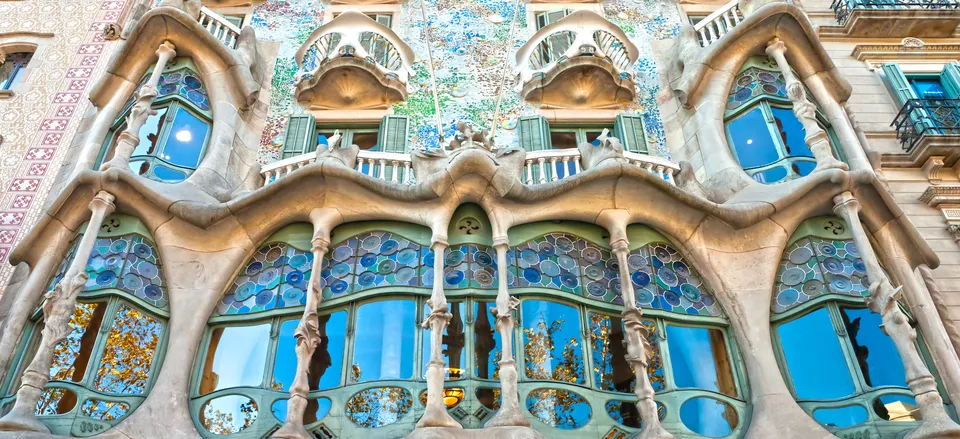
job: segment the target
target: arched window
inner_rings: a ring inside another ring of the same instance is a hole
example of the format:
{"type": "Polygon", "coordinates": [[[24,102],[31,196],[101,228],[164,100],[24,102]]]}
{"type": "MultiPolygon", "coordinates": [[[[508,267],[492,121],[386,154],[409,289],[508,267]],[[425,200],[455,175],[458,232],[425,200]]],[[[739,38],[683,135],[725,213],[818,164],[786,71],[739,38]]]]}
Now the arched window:
{"type": "Polygon", "coordinates": [[[801,406],[819,422],[842,437],[858,433],[880,438],[882,433],[904,431],[919,426],[920,413],[906,382],[903,364],[892,340],[883,333],[881,316],[867,309],[864,298],[868,295],[866,269],[846,224],[837,217],[818,217],[804,221],[792,237],[784,253],[777,275],[772,306],[773,336],[784,377],[801,406]]]}
{"type": "MultiPolygon", "coordinates": [[[[152,107],[157,113],[148,117],[139,134],[139,143],[131,156],[130,167],[135,173],[157,181],[172,183],[184,180],[198,167],[209,141],[212,117],[209,98],[198,74],[188,58],[178,58],[169,63],[160,78],[158,86],[158,95],[152,107]]],[[[110,159],[120,135],[126,128],[126,119],[135,101],[135,96],[131,96],[106,139],[96,166],[110,159]]],[[[146,82],[151,72],[147,72],[136,90],[146,82]]]]}
{"type": "MultiPolygon", "coordinates": [[[[801,123],[793,113],[792,104],[787,94],[785,79],[774,62],[766,57],[753,57],[745,63],[736,77],[728,98],[725,114],[726,133],[734,154],[743,169],[756,180],[762,183],[774,183],[808,175],[816,167],[816,159],[804,141],[806,134],[801,123]]],[[[831,143],[836,144],[825,118],[817,112],[818,121],[830,136],[831,143]]],[[[807,96],[812,100],[812,96],[808,91],[807,96]]]]}
{"type": "MultiPolygon", "coordinates": [[[[323,301],[319,309],[321,341],[310,362],[308,406],[304,424],[317,437],[402,436],[411,431],[426,406],[426,369],[431,352],[429,331],[418,326],[427,318],[435,261],[428,229],[407,224],[370,222],[344,225],[335,229],[322,266],[323,301]]],[[[602,231],[593,226],[546,224],[517,227],[512,233],[507,267],[511,293],[522,300],[512,339],[520,375],[520,400],[535,427],[549,437],[581,437],[587,431],[637,432],[641,423],[633,395],[634,373],[626,362],[617,266],[602,231]]],[[[211,321],[199,358],[192,405],[201,433],[211,437],[241,432],[260,437],[280,427],[286,416],[286,402],[296,367],[294,331],[303,312],[300,288],[306,288],[312,261],[304,260],[313,228],[308,224],[288,226],[269,238],[242,268],[211,321]]],[[[745,395],[726,318],[697,273],[663,235],[639,225],[630,229],[634,249],[630,258],[637,295],[645,309],[655,356],[648,370],[655,387],[662,418],[671,431],[715,437],[736,437],[746,424],[745,395]]],[[[495,307],[498,266],[490,237],[470,232],[490,230],[485,220],[454,217],[459,233],[449,233],[450,246],[445,253],[444,287],[452,317],[442,339],[446,370],[443,400],[452,416],[467,428],[480,428],[501,406],[499,368],[503,344],[490,308],[495,307]]]]}
{"type": "MultiPolygon", "coordinates": [[[[137,219],[115,213],[105,220],[87,265],[88,280],[85,289],[79,296],[75,312],[69,323],[71,331],[65,340],[55,347],[50,371],[51,380],[45,387],[35,413],[57,435],[88,436],[105,431],[130,414],[145,398],[153,384],[165,344],[168,303],[159,254],[146,229],[137,219]]],[[[4,404],[12,404],[24,370],[35,354],[43,325],[40,309],[34,315],[35,325],[29,326],[15,360],[16,368],[8,377],[3,398],[4,404]]],[[[50,291],[61,281],[74,257],[79,240],[78,236],[49,284],[50,291]]]]}
{"type": "Polygon", "coordinates": [[[18,83],[23,76],[34,52],[13,52],[5,55],[5,61],[0,64],[0,90],[12,90],[14,86],[18,83]]]}

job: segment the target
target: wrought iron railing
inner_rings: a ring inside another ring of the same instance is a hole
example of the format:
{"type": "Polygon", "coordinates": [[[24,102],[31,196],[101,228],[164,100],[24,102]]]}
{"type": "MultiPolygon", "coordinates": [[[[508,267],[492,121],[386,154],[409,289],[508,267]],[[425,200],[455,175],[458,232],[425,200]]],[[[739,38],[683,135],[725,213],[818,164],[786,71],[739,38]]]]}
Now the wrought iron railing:
{"type": "Polygon", "coordinates": [[[960,9],[960,1],[956,0],[834,0],[831,6],[835,14],[838,24],[842,25],[845,24],[851,13],[857,9],[887,10],[906,9],[960,9]]]}
{"type": "Polygon", "coordinates": [[[925,135],[960,135],[960,99],[909,99],[901,109],[891,125],[896,129],[898,138],[904,151],[911,152],[925,135]]]}

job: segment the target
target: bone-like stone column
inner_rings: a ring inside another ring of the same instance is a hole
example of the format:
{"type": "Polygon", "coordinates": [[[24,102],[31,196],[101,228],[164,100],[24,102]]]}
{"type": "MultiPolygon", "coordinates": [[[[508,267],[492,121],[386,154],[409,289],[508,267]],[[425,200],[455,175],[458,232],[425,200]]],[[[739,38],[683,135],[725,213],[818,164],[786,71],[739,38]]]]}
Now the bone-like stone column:
{"type": "Polygon", "coordinates": [[[624,323],[627,346],[626,361],[630,364],[634,371],[636,381],[635,386],[635,394],[638,398],[637,407],[642,423],[642,429],[635,437],[639,439],[666,439],[675,437],[662,427],[659,418],[656,403],[653,398],[655,393],[647,375],[647,368],[650,351],[647,339],[647,331],[642,322],[642,311],[637,307],[636,300],[628,264],[629,244],[626,238],[619,238],[612,242],[613,252],[618,261],[622,295],[624,306],[622,317],[624,323]]]}
{"type": "Polygon", "coordinates": [[[167,40],[161,44],[156,52],[158,59],[155,67],[149,79],[136,94],[136,100],[126,120],[127,127],[117,140],[117,144],[114,149],[114,154],[112,158],[101,166],[101,171],[113,168],[127,169],[132,154],[139,143],[139,133],[149,116],[156,115],[157,111],[151,108],[158,94],[158,82],[167,64],[176,54],[174,45],[167,40]]]}
{"type": "Polygon", "coordinates": [[[515,323],[511,313],[517,310],[520,304],[519,299],[510,296],[508,289],[508,274],[507,253],[509,249],[507,236],[494,238],[494,247],[497,253],[498,294],[496,301],[496,307],[489,309],[496,319],[496,328],[500,335],[502,353],[499,372],[501,387],[501,405],[499,411],[483,426],[486,428],[508,426],[515,426],[530,427],[530,423],[523,414],[520,408],[517,382],[518,378],[517,366],[513,354],[512,342],[515,323]]]}
{"type": "Polygon", "coordinates": [[[97,235],[105,217],[114,211],[114,195],[101,190],[89,204],[91,216],[74,258],[60,283],[55,286],[54,290],[45,295],[42,307],[44,322],[40,343],[35,356],[24,372],[13,409],[0,420],[0,431],[31,431],[49,433],[48,428],[35,417],[35,409],[44,388],[50,378],[50,369],[55,346],[70,334],[69,322],[75,312],[76,300],[88,279],[86,272],[86,265],[97,239],[97,235]]]}
{"type": "Polygon", "coordinates": [[[806,135],[804,140],[816,159],[817,164],[814,172],[826,169],[840,169],[847,170],[848,166],[834,157],[827,133],[818,125],[816,118],[816,106],[809,101],[802,83],[797,79],[785,57],[786,45],[780,40],[775,38],[767,44],[766,53],[774,58],[784,77],[788,94],[793,104],[793,112],[804,127],[806,135]]]}
{"type": "Polygon", "coordinates": [[[316,229],[312,242],[313,263],[304,312],[295,331],[297,364],[296,374],[290,388],[290,397],[287,401],[287,416],[282,427],[273,434],[272,438],[295,439],[313,439],[304,427],[303,417],[308,404],[307,394],[309,391],[308,372],[313,355],[321,340],[317,310],[322,298],[322,289],[320,285],[322,261],[329,247],[329,240],[321,235],[324,231],[316,229]]]}
{"type": "Polygon", "coordinates": [[[916,347],[916,332],[897,304],[902,288],[894,288],[881,268],[877,257],[860,221],[859,215],[860,207],[859,201],[848,191],[834,197],[834,212],[846,221],[866,267],[869,286],[868,308],[881,315],[884,331],[893,341],[903,361],[907,383],[918,404],[923,420],[919,427],[906,436],[909,439],[932,438],[960,438],[960,427],[949,418],[943,407],[943,401],[937,390],[937,385],[932,375],[924,363],[916,347]]]}
{"type": "Polygon", "coordinates": [[[428,363],[426,374],[427,388],[427,400],[424,414],[416,424],[416,428],[435,427],[444,427],[463,428],[460,424],[450,416],[443,401],[445,370],[446,364],[442,357],[442,342],[443,332],[452,317],[444,291],[444,254],[448,245],[446,236],[434,235],[432,247],[434,254],[434,283],[431,297],[428,301],[431,311],[421,326],[430,329],[431,357],[428,363]]]}

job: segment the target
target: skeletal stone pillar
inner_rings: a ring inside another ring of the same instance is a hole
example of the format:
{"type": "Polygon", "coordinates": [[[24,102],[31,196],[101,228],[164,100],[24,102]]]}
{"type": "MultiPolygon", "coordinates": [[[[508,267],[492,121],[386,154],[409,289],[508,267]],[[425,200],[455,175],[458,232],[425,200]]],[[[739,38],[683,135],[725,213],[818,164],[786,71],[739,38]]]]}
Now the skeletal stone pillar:
{"type": "Polygon", "coordinates": [[[508,426],[515,426],[530,427],[530,423],[523,414],[520,408],[517,382],[518,378],[517,366],[513,354],[512,342],[515,323],[511,313],[517,310],[520,304],[519,298],[509,296],[508,287],[508,273],[507,254],[509,246],[506,236],[494,238],[494,247],[497,253],[498,294],[496,301],[496,307],[490,310],[496,319],[496,328],[500,335],[502,344],[499,374],[501,385],[501,405],[499,411],[485,424],[485,428],[508,426]]]}
{"type": "Polygon", "coordinates": [[[627,344],[627,350],[626,361],[632,366],[635,376],[635,394],[638,398],[637,407],[642,423],[642,429],[635,437],[639,439],[666,439],[675,437],[662,427],[654,398],[655,393],[647,375],[648,360],[651,352],[647,339],[647,330],[642,322],[642,311],[637,307],[635,295],[628,263],[629,245],[625,237],[612,242],[613,252],[618,261],[622,295],[624,306],[622,317],[625,328],[625,337],[627,344]]]}
{"type": "Polygon", "coordinates": [[[866,268],[869,287],[868,308],[882,316],[882,329],[893,341],[903,361],[907,383],[917,402],[923,419],[919,427],[906,436],[908,439],[960,437],[960,427],[949,418],[943,407],[943,401],[937,390],[937,385],[932,375],[922,360],[916,346],[916,332],[897,303],[901,293],[901,287],[894,288],[880,265],[877,257],[859,219],[860,203],[849,191],[834,197],[834,212],[840,216],[847,222],[866,268]]]}
{"type": "Polygon", "coordinates": [[[776,38],[767,43],[766,53],[774,58],[784,77],[788,94],[793,104],[793,112],[804,127],[806,135],[804,140],[809,149],[813,153],[817,163],[814,172],[826,169],[840,169],[847,170],[848,166],[834,157],[827,133],[821,128],[816,119],[816,107],[808,98],[802,83],[797,79],[785,57],[786,47],[782,41],[776,38]]]}
{"type": "Polygon", "coordinates": [[[304,427],[303,417],[308,404],[307,394],[310,389],[308,373],[314,353],[321,340],[317,309],[322,299],[320,285],[322,261],[328,249],[329,241],[315,233],[312,243],[313,262],[304,311],[299,324],[295,331],[297,364],[296,374],[290,388],[290,397],[287,402],[287,415],[283,426],[273,434],[272,438],[295,439],[313,439],[304,427]]]}
{"type": "Polygon", "coordinates": [[[117,141],[112,158],[101,166],[101,171],[113,168],[124,169],[128,168],[131,156],[139,143],[139,132],[150,116],[158,113],[151,107],[159,93],[157,88],[160,77],[168,63],[176,54],[174,45],[168,41],[161,44],[156,52],[158,59],[154,69],[149,79],[136,94],[136,100],[126,119],[126,129],[122,132],[117,141]]]}
{"type": "Polygon", "coordinates": [[[452,317],[444,292],[444,253],[447,247],[446,236],[433,236],[434,262],[434,283],[431,297],[428,301],[431,311],[421,326],[430,329],[431,357],[428,363],[426,375],[427,387],[427,400],[424,414],[418,422],[415,428],[434,427],[443,427],[462,428],[462,426],[447,413],[443,398],[445,374],[444,370],[446,365],[442,357],[442,344],[443,332],[452,317]]]}
{"type": "Polygon", "coordinates": [[[114,211],[114,196],[106,191],[100,191],[89,204],[91,216],[86,229],[77,248],[75,256],[63,278],[52,291],[46,294],[42,305],[44,324],[39,345],[36,354],[23,373],[15,404],[11,411],[0,420],[0,431],[31,431],[49,433],[48,428],[35,417],[35,408],[50,377],[50,370],[55,346],[66,338],[70,332],[69,321],[74,315],[77,296],[82,291],[87,280],[86,265],[97,239],[97,235],[105,217],[114,211]]]}

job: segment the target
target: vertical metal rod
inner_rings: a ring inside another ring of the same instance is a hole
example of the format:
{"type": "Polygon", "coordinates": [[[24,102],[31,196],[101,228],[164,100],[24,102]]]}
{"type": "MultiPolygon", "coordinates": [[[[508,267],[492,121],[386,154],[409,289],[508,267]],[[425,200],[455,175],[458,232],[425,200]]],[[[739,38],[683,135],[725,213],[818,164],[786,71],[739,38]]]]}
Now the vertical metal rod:
{"type": "Polygon", "coordinates": [[[515,5],[513,21],[511,23],[510,34],[504,51],[505,55],[500,84],[498,91],[494,117],[492,122],[490,139],[495,139],[498,124],[503,92],[510,63],[510,54],[515,41],[515,30],[520,7],[522,0],[517,0],[515,5]]]}
{"type": "Polygon", "coordinates": [[[438,90],[435,77],[434,61],[433,61],[431,44],[430,31],[425,9],[425,0],[421,0],[420,6],[424,27],[425,39],[428,57],[428,64],[430,71],[436,118],[436,122],[438,131],[438,137],[441,149],[444,149],[443,140],[443,135],[439,102],[438,95],[438,90]]]}

